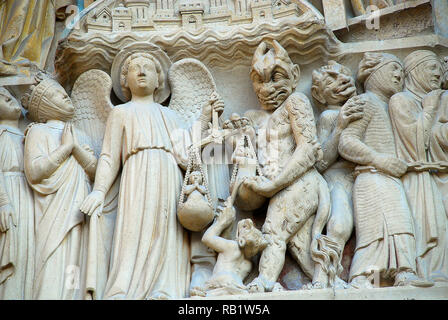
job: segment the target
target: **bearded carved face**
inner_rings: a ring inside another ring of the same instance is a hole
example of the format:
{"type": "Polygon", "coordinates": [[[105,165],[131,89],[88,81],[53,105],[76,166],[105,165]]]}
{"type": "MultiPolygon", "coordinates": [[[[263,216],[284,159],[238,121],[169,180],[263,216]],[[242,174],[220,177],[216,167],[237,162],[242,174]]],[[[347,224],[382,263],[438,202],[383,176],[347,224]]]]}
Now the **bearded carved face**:
{"type": "Polygon", "coordinates": [[[273,40],[273,48],[268,50],[265,42],[261,43],[254,54],[250,76],[252,81],[254,90],[263,109],[270,111],[274,110],[281,106],[284,101],[292,94],[298,82],[300,74],[299,66],[293,64],[285,49],[277,42],[273,40]]]}
{"type": "Polygon", "coordinates": [[[325,66],[313,72],[313,82],[311,92],[314,98],[322,104],[331,105],[341,105],[356,94],[355,80],[351,75],[349,70],[343,66],[335,62],[331,62],[328,66],[325,66]]]}

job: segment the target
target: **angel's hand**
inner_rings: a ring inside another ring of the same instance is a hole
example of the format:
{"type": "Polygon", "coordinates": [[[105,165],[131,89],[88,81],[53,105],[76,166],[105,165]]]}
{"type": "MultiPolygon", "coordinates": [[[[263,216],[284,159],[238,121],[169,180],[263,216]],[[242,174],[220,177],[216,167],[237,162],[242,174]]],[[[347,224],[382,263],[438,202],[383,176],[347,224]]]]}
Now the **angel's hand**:
{"type": "Polygon", "coordinates": [[[105,195],[103,192],[98,190],[93,190],[87,197],[82,204],[80,208],[80,211],[87,215],[91,216],[95,213],[95,211],[98,216],[102,214],[104,204],[105,200],[105,195]]]}
{"type": "Polygon", "coordinates": [[[216,111],[218,114],[218,116],[220,116],[224,110],[224,101],[221,97],[217,92],[213,92],[210,98],[210,105],[212,106],[212,110],[216,111]]]}
{"type": "Polygon", "coordinates": [[[5,232],[9,230],[11,226],[11,221],[16,226],[17,226],[17,222],[15,220],[15,215],[14,208],[9,204],[7,204],[0,207],[0,232],[5,232]]]}
{"type": "Polygon", "coordinates": [[[92,156],[96,155],[95,154],[94,151],[89,145],[85,144],[80,147],[92,156]]]}
{"type": "Polygon", "coordinates": [[[212,117],[212,111],[216,111],[219,117],[221,115],[224,109],[224,102],[220,96],[215,92],[210,96],[209,102],[204,106],[202,110],[202,114],[204,121],[210,122],[212,117]]]}

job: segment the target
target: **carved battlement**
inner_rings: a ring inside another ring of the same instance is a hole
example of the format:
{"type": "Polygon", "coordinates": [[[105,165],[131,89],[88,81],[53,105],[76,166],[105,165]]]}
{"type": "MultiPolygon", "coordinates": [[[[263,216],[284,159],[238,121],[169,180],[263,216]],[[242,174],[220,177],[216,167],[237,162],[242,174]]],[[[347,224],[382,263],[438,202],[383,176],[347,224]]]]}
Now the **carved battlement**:
{"type": "Polygon", "coordinates": [[[231,7],[226,1],[218,0],[211,0],[205,5],[202,1],[180,0],[158,0],[154,2],[147,0],[128,0],[115,6],[108,1],[89,14],[87,20],[87,30],[103,32],[125,32],[129,31],[136,32],[154,30],[183,28],[194,31],[210,25],[218,25],[230,27],[236,24],[251,24],[264,21],[271,21],[293,17],[300,16],[301,12],[296,4],[286,0],[236,0],[231,7]]]}

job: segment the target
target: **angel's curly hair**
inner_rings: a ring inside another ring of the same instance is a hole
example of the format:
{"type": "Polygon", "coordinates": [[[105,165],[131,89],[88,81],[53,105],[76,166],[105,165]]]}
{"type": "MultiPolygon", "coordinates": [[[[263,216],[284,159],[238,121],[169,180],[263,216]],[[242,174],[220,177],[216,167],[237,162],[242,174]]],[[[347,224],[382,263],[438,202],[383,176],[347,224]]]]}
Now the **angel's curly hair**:
{"type": "Polygon", "coordinates": [[[148,53],[139,52],[131,55],[127,58],[123,64],[121,71],[120,78],[120,84],[122,88],[123,93],[127,99],[131,99],[131,94],[130,90],[128,86],[127,78],[128,76],[129,66],[132,60],[142,57],[150,60],[154,63],[158,77],[158,85],[154,93],[156,95],[157,90],[163,87],[165,79],[165,76],[161,65],[159,61],[155,57],[148,53]]]}

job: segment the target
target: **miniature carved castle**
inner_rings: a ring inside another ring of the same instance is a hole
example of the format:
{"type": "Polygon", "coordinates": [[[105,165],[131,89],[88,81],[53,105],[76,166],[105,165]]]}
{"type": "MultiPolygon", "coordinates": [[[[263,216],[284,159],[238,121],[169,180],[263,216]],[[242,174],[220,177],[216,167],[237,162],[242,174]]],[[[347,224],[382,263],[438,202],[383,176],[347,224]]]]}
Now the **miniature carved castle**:
{"type": "Polygon", "coordinates": [[[181,28],[194,31],[210,25],[216,28],[223,28],[239,24],[250,24],[257,22],[278,20],[300,15],[300,11],[297,5],[286,0],[234,0],[231,4],[225,0],[210,0],[205,3],[199,0],[126,0],[116,4],[112,10],[106,5],[89,14],[87,21],[88,31],[107,32],[135,32],[181,28]]]}

